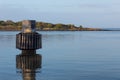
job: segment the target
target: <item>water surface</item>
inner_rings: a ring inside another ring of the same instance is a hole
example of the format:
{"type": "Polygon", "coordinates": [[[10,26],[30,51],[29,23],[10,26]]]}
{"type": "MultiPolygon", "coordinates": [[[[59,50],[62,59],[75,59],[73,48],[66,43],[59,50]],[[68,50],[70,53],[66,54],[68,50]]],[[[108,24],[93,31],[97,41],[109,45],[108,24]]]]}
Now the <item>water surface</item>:
{"type": "MultiPolygon", "coordinates": [[[[120,78],[120,32],[118,31],[77,31],[66,31],[68,32],[62,31],[49,31],[46,32],[44,31],[40,32],[38,32],[42,34],[42,49],[38,50],[37,49],[37,53],[42,55],[42,67],[40,71],[40,73],[36,73],[36,80],[119,80],[120,78]]],[[[20,54],[22,52],[14,47],[16,47],[15,41],[16,37],[15,35],[20,32],[6,32],[2,31],[4,32],[0,32],[0,54],[1,52],[0,59],[0,80],[10,80],[8,79],[15,80],[24,80],[22,79],[22,75],[21,73],[17,73],[16,64],[16,55],[20,54]]]]}

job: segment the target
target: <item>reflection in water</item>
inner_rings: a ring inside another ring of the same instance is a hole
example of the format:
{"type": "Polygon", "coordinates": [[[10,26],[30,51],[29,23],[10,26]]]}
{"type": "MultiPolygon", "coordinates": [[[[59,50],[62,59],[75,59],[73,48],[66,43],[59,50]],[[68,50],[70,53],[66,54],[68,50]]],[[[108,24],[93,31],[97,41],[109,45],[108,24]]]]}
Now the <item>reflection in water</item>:
{"type": "Polygon", "coordinates": [[[16,56],[16,68],[21,70],[18,72],[22,73],[23,80],[36,80],[35,77],[37,70],[41,68],[41,64],[42,56],[40,54],[36,54],[28,55],[20,54],[16,56]]]}

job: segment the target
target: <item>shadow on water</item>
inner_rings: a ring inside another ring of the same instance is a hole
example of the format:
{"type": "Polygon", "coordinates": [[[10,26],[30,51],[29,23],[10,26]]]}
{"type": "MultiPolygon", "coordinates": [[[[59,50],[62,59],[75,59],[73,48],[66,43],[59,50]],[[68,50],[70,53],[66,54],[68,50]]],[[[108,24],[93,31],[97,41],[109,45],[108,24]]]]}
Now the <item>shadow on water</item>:
{"type": "Polygon", "coordinates": [[[29,55],[19,54],[20,55],[16,55],[16,63],[17,73],[21,73],[22,75],[23,80],[36,80],[36,73],[39,73],[40,71],[42,60],[42,55],[38,54],[29,55]]]}

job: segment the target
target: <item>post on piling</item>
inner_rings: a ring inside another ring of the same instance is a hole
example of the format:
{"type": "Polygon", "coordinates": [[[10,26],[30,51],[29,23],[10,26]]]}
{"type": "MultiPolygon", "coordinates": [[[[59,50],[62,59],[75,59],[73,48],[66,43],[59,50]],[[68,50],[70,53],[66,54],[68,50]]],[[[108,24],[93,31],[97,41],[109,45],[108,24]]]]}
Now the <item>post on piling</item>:
{"type": "Polygon", "coordinates": [[[22,54],[26,54],[24,55],[31,54],[35,54],[37,49],[43,48],[42,47],[42,42],[41,38],[42,40],[41,34],[40,34],[36,32],[36,30],[35,26],[36,28],[35,24],[36,24],[35,20],[24,20],[22,23],[22,31],[16,35],[16,48],[20,49],[21,51],[22,49],[22,54]]]}
{"type": "Polygon", "coordinates": [[[16,35],[16,48],[23,51],[22,52],[22,53],[16,56],[16,67],[19,69],[21,69],[21,73],[23,74],[23,80],[35,80],[35,75],[36,69],[41,68],[42,60],[42,56],[40,54],[36,54],[36,50],[42,48],[42,35],[37,32],[36,31],[36,27],[35,23],[36,24],[35,20],[26,20],[22,21],[22,31],[16,35]]]}

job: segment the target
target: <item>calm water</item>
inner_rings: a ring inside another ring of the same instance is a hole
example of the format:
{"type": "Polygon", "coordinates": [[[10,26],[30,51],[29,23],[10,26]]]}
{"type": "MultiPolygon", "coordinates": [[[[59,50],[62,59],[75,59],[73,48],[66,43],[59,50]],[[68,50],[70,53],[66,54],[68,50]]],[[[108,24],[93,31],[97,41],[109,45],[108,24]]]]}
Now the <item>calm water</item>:
{"type": "MultiPolygon", "coordinates": [[[[36,52],[42,55],[42,67],[38,73],[36,73],[36,80],[120,80],[120,32],[116,31],[112,32],[112,31],[105,32],[99,31],[101,32],[94,32],[89,31],[87,32],[71,32],[67,31],[69,32],[40,32],[42,35],[42,45],[44,47],[36,52]]],[[[20,54],[22,52],[21,51],[15,48],[15,41],[16,37],[15,35],[20,32],[0,32],[0,80],[23,80],[22,75],[22,73],[17,73],[16,64],[16,55],[20,54]]]]}

